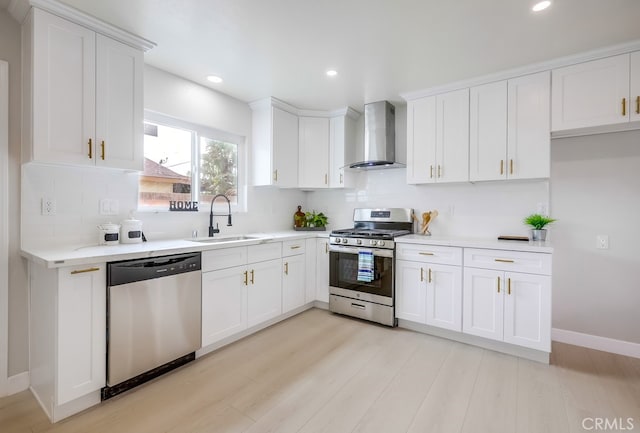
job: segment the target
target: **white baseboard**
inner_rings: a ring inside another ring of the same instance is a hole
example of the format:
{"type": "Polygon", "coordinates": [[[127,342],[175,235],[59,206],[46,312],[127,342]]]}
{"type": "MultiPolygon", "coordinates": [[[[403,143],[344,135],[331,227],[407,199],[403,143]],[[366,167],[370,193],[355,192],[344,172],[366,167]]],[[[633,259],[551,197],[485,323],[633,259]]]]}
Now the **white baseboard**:
{"type": "Polygon", "coordinates": [[[8,377],[7,384],[7,391],[8,391],[7,395],[10,395],[18,393],[28,389],[30,382],[29,375],[29,371],[20,373],[16,375],[8,377]]]}
{"type": "Polygon", "coordinates": [[[627,356],[640,358],[640,344],[619,340],[576,332],[562,329],[553,328],[551,334],[552,340],[558,342],[570,344],[627,356]]]}

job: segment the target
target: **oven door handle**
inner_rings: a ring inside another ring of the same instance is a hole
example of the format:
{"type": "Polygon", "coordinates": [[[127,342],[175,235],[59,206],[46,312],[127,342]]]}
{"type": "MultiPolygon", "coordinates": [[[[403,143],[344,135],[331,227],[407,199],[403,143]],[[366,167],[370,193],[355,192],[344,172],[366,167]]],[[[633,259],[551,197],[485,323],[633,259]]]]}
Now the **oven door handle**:
{"type": "Polygon", "coordinates": [[[380,249],[361,247],[351,247],[345,246],[329,245],[329,251],[332,252],[342,253],[349,254],[353,254],[357,255],[361,251],[371,251],[374,256],[383,257],[394,258],[394,251],[390,249],[380,249]]]}

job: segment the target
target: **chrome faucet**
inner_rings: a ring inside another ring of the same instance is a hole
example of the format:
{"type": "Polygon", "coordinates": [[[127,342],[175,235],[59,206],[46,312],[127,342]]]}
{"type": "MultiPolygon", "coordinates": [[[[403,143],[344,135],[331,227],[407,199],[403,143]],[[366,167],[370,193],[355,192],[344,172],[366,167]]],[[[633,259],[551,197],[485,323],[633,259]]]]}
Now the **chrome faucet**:
{"type": "Polygon", "coordinates": [[[228,221],[227,226],[232,226],[231,207],[229,198],[222,194],[217,194],[219,195],[214,196],[211,202],[211,207],[209,219],[209,225],[208,229],[209,237],[213,237],[215,233],[220,233],[217,222],[215,229],[213,226],[213,216],[222,216],[225,214],[219,214],[213,215],[213,205],[216,199],[220,197],[224,198],[228,204],[228,215],[227,213],[228,221]]]}

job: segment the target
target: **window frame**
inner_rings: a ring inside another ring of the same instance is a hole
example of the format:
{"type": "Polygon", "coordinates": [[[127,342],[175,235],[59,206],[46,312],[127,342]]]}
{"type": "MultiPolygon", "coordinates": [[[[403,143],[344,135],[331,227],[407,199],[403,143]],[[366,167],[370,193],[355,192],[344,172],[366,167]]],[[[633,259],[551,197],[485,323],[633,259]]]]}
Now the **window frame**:
{"type": "MultiPolygon", "coordinates": [[[[213,140],[231,143],[237,145],[237,202],[230,205],[233,213],[246,212],[247,207],[246,150],[246,137],[207,126],[198,124],[150,110],[144,110],[144,122],[162,125],[191,132],[191,199],[198,202],[198,212],[210,212],[210,202],[205,203],[200,201],[200,159],[199,150],[201,137],[213,140]]],[[[139,172],[137,202],[137,212],[159,213],[170,212],[169,207],[147,206],[141,205],[139,186],[143,172],[139,172]]]]}

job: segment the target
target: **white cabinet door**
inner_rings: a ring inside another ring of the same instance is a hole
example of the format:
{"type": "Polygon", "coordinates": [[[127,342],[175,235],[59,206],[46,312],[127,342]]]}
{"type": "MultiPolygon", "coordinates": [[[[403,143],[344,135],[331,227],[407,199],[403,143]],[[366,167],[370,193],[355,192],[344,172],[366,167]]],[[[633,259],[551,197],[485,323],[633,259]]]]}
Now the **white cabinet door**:
{"type": "Polygon", "coordinates": [[[304,188],[327,188],[329,184],[329,118],[323,117],[299,117],[299,187],[304,188]]]}
{"type": "Polygon", "coordinates": [[[551,277],[546,276],[507,272],[504,277],[506,282],[506,289],[504,305],[504,341],[510,343],[548,352],[551,352],[551,338],[550,334],[551,324],[551,277]]]}
{"type": "Polygon", "coordinates": [[[96,59],[97,63],[96,78],[96,165],[135,170],[143,170],[143,69],[144,65],[142,52],[136,49],[101,35],[96,36],[96,59]]]}
{"type": "Polygon", "coordinates": [[[437,121],[436,130],[436,157],[437,167],[435,175],[438,183],[447,182],[461,182],[469,180],[469,89],[463,89],[458,91],[437,95],[436,117],[437,121]]]}
{"type": "Polygon", "coordinates": [[[301,254],[283,258],[282,297],[282,313],[288,312],[305,304],[305,256],[301,254]]]}
{"type": "Polygon", "coordinates": [[[355,174],[345,170],[344,167],[349,163],[355,162],[355,149],[357,136],[356,129],[356,119],[349,114],[338,116],[330,118],[329,171],[329,188],[353,188],[355,181],[355,174]]]}
{"type": "Polygon", "coordinates": [[[317,256],[317,239],[311,238],[306,240],[305,253],[305,261],[306,265],[305,272],[305,303],[309,303],[316,300],[316,278],[317,256]]]}
{"type": "Polygon", "coordinates": [[[504,289],[504,272],[484,269],[464,268],[463,296],[463,332],[495,340],[503,340],[503,309],[504,299],[502,293],[504,289]]]}
{"type": "MultiPolygon", "coordinates": [[[[272,184],[280,187],[293,188],[298,187],[298,139],[299,135],[298,126],[298,116],[273,106],[272,111],[271,125],[272,137],[271,143],[273,155],[273,173],[272,184]]],[[[256,164],[265,164],[265,161],[255,161],[256,164]]]]}
{"type": "Polygon", "coordinates": [[[505,172],[510,179],[548,178],[550,174],[550,73],[547,71],[510,80],[508,81],[508,130],[507,153],[508,163],[505,172]]]}
{"type": "Polygon", "coordinates": [[[95,165],[94,139],[95,135],[95,91],[96,87],[95,32],[38,9],[33,8],[33,35],[31,59],[32,63],[32,82],[24,84],[33,88],[31,98],[27,98],[32,111],[32,131],[24,131],[25,135],[32,134],[32,159],[37,161],[87,165],[95,165]]]}
{"type": "Polygon", "coordinates": [[[328,239],[325,238],[317,240],[316,269],[316,300],[327,303],[329,302],[329,286],[330,282],[329,267],[330,257],[328,239]]]}
{"type": "Polygon", "coordinates": [[[248,297],[247,310],[248,328],[278,316],[282,313],[282,274],[281,269],[282,259],[277,259],[264,262],[248,264],[248,297]]]}
{"type": "Polygon", "coordinates": [[[427,265],[422,263],[402,260],[396,260],[396,279],[395,283],[396,291],[396,317],[402,319],[420,323],[426,323],[426,314],[425,310],[426,294],[425,269],[427,265]]]}
{"type": "Polygon", "coordinates": [[[246,266],[241,266],[210,272],[202,273],[202,347],[205,347],[227,337],[247,329],[247,290],[248,278],[246,266]]]}
{"type": "Polygon", "coordinates": [[[57,400],[55,404],[60,405],[105,387],[106,364],[106,265],[100,265],[69,268],[60,268],[58,275],[57,337],[57,400]]]}
{"type": "Polygon", "coordinates": [[[436,96],[409,101],[407,109],[407,183],[412,184],[428,183],[435,182],[436,156],[436,96]]]}
{"type": "Polygon", "coordinates": [[[478,181],[506,179],[507,141],[507,81],[502,81],[470,88],[470,181],[478,181]]]}
{"type": "Polygon", "coordinates": [[[427,282],[426,289],[426,324],[456,331],[462,331],[462,268],[458,266],[427,264],[426,277],[427,282]]]}
{"type": "Polygon", "coordinates": [[[640,121],[640,51],[638,51],[630,54],[630,106],[629,108],[631,121],[640,121]]]}
{"type": "Polygon", "coordinates": [[[629,122],[629,54],[615,56],[556,69],[552,73],[552,130],[556,131],[629,122]],[[623,111],[623,100],[627,106],[623,111]]]}

